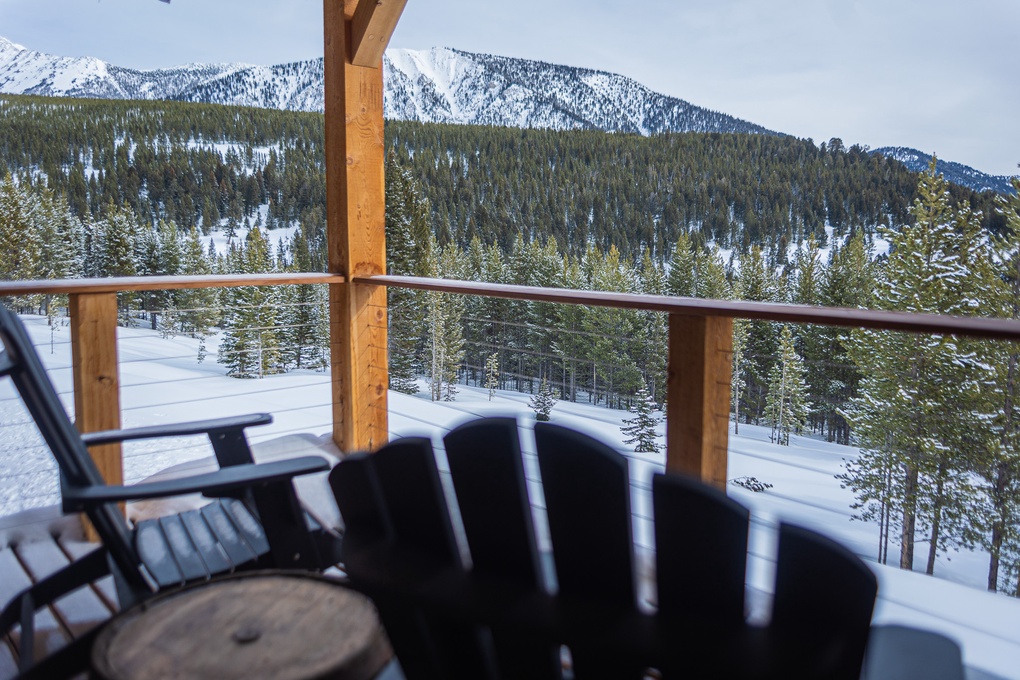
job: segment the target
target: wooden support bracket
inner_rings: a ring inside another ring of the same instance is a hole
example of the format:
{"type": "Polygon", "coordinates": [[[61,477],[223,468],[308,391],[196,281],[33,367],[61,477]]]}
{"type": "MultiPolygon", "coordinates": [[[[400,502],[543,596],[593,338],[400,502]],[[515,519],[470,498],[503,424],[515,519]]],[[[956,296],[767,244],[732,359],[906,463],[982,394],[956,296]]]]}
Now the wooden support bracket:
{"type": "Polygon", "coordinates": [[[385,50],[406,4],[406,0],[360,0],[351,21],[351,31],[350,60],[353,65],[372,68],[379,68],[385,50]]]}
{"type": "Polygon", "coordinates": [[[727,476],[727,454],[732,362],[732,319],[725,317],[707,317],[669,314],[669,355],[666,426],[667,455],[666,470],[682,472],[725,490],[727,476]]]}

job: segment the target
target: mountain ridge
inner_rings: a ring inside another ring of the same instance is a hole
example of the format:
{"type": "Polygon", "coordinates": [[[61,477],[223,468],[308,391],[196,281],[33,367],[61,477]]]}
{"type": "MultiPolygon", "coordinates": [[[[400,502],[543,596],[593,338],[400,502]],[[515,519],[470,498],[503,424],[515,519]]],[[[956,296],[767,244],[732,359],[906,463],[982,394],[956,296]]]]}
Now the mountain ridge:
{"type": "MultiPolygon", "coordinates": [[[[439,47],[423,50],[388,48],[384,56],[384,115],[387,119],[525,128],[589,129],[646,135],[668,132],[707,132],[779,135],[783,133],[652,90],[630,78],[600,70],[439,47]]],[[[37,52],[0,36],[0,93],[115,99],[162,99],[291,110],[323,112],[323,58],[266,66],[241,63],[209,64],[198,63],[162,69],[138,70],[113,65],[94,57],[60,57],[37,52]]],[[[980,191],[1012,192],[1007,176],[990,175],[961,164],[939,160],[939,170],[956,183],[980,191]]],[[[885,147],[871,151],[896,158],[915,171],[927,169],[929,155],[906,147],[885,147]]]]}
{"type": "MultiPolygon", "coordinates": [[[[1003,194],[1014,193],[1009,176],[987,174],[960,163],[944,160],[936,156],[936,171],[941,174],[949,181],[979,191],[984,191],[988,190],[1003,194]]],[[[933,155],[912,148],[896,146],[873,149],[869,152],[881,154],[899,161],[915,172],[927,171],[933,155]]]]}

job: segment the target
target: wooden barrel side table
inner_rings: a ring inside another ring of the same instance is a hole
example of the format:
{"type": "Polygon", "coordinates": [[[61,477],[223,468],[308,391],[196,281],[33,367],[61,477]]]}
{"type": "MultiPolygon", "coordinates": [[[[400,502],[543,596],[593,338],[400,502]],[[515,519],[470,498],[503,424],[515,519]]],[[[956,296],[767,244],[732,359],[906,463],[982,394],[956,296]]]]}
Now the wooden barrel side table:
{"type": "Polygon", "coordinates": [[[179,678],[211,679],[270,678],[274,680],[371,680],[393,656],[375,608],[366,597],[325,576],[300,572],[261,571],[218,578],[158,596],[118,615],[101,631],[92,649],[93,674],[107,680],[147,680],[179,678]]]}

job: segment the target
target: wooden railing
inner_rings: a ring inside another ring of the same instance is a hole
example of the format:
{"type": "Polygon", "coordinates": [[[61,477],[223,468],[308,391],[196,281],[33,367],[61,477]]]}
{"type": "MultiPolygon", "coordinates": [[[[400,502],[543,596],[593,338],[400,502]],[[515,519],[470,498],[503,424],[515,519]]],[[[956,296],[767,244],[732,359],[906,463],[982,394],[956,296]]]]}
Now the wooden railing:
{"type": "Polygon", "coordinates": [[[441,292],[555,303],[609,307],[668,313],[669,333],[666,414],[666,468],[692,475],[725,489],[726,479],[732,357],[732,323],[734,319],[744,319],[937,334],[951,334],[999,340],[1020,340],[1020,321],[785,304],[681,298],[606,292],[540,288],[524,286],[397,276],[353,277],[354,284],[373,284],[441,292]]]}
{"type": "MultiPolygon", "coordinates": [[[[0,296],[19,296],[39,294],[68,295],[69,309],[75,422],[81,432],[91,432],[121,428],[120,386],[116,342],[118,315],[117,292],[248,286],[270,286],[319,283],[343,283],[343,277],[329,274],[311,273],[307,274],[266,274],[246,275],[130,277],[99,279],[0,281],[0,296]]],[[[91,452],[99,470],[109,484],[123,484],[123,463],[120,443],[92,447],[91,452]]]]}
{"type": "MultiPolygon", "coordinates": [[[[354,277],[350,282],[338,274],[304,273],[20,281],[0,282],[0,295],[68,294],[69,300],[76,424],[84,432],[120,427],[120,395],[116,352],[117,292],[306,284],[330,284],[332,306],[337,300],[379,297],[377,292],[390,286],[450,293],[577,305],[601,306],[668,313],[669,333],[666,421],[666,464],[669,469],[687,473],[724,488],[726,478],[733,319],[748,319],[940,334],[951,334],[1020,342],[1020,321],[780,304],[696,299],[560,289],[383,275],[354,277]]],[[[343,404],[359,404],[359,394],[385,394],[388,379],[385,352],[385,306],[379,314],[331,316],[331,344],[336,345],[338,337],[379,339],[365,342],[374,348],[368,382],[336,377],[352,375],[351,369],[334,365],[332,387],[335,441],[344,450],[348,441],[372,441],[375,447],[384,443],[378,432],[386,432],[386,414],[373,413],[369,421],[344,417],[343,404]],[[346,328],[338,328],[343,318],[353,319],[346,328]]],[[[99,468],[111,483],[121,483],[123,473],[120,446],[110,445],[93,450],[99,468]]]]}

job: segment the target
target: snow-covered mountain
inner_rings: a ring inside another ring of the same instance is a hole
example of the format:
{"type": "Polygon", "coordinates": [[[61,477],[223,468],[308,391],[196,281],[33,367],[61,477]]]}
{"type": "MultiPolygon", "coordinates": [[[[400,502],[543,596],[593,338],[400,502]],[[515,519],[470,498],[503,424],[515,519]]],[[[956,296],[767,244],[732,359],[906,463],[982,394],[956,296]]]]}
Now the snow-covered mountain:
{"type": "MultiPolygon", "coordinates": [[[[607,72],[443,48],[418,51],[390,48],[384,56],[386,118],[460,124],[567,129],[593,129],[644,134],[671,131],[733,132],[777,134],[763,127],[653,91],[631,79],[607,72]]],[[[140,70],[118,67],[92,57],[59,57],[36,52],[0,37],[0,93],[127,99],[166,99],[305,111],[323,111],[323,60],[318,59],[268,66],[241,64],[191,64],[167,69],[140,70]]],[[[965,165],[940,160],[937,167],[952,182],[977,190],[1012,191],[1007,177],[988,175],[965,165]]],[[[874,151],[900,160],[913,170],[926,170],[931,156],[910,148],[886,147],[874,151]]]]}
{"type": "Polygon", "coordinates": [[[448,48],[434,48],[426,51],[389,49],[384,60],[387,117],[435,122],[468,123],[515,127],[577,128],[646,134],[670,131],[693,131],[771,133],[763,127],[693,105],[685,101],[657,93],[626,77],[605,72],[520,59],[465,52],[448,48]]]}
{"type": "Polygon", "coordinates": [[[33,51],[0,37],[0,93],[123,99],[164,99],[192,89],[206,82],[230,76],[234,72],[252,67],[242,64],[193,64],[170,69],[143,71],[115,66],[93,57],[59,57],[33,51]]]}
{"type": "MultiPolygon", "coordinates": [[[[979,191],[991,190],[1000,193],[1014,193],[1009,176],[990,175],[979,171],[969,166],[954,162],[936,159],[936,170],[943,175],[950,182],[979,191]]],[[[910,169],[919,172],[928,170],[931,160],[931,155],[911,148],[901,147],[882,147],[871,151],[900,161],[910,169]]]]}
{"type": "MultiPolygon", "coordinates": [[[[583,128],[646,134],[667,131],[696,131],[770,133],[765,128],[657,93],[628,78],[610,73],[441,48],[420,51],[391,49],[385,54],[385,116],[394,119],[517,127],[583,128]]],[[[131,99],[168,99],[307,111],[323,111],[322,59],[267,66],[240,64],[192,64],[174,68],[143,71],[118,67],[91,57],[57,57],[33,51],[0,37],[0,93],[131,99]]]]}

